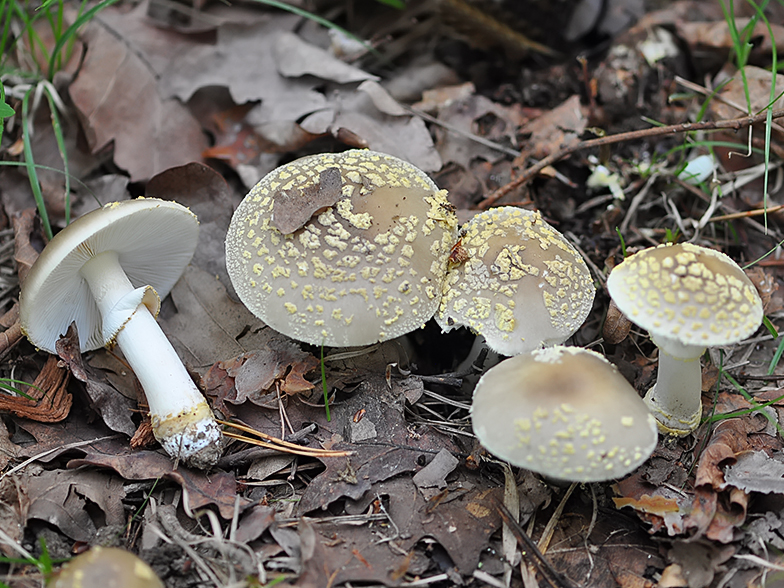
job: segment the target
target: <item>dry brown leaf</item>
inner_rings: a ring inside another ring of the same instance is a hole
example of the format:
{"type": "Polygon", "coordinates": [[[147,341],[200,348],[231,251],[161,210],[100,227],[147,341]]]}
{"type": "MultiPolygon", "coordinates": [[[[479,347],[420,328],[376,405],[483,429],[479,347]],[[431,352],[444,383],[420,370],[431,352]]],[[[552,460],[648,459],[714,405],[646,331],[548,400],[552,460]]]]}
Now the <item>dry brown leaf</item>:
{"type": "Polygon", "coordinates": [[[34,225],[37,213],[36,209],[32,208],[28,208],[14,215],[13,220],[15,247],[14,258],[17,264],[17,273],[19,278],[20,284],[23,284],[28,272],[40,254],[32,245],[30,241],[34,232],[34,225]]]}
{"type": "Polygon", "coordinates": [[[336,167],[332,167],[320,171],[318,182],[303,189],[294,188],[287,190],[279,190],[274,195],[274,206],[270,223],[284,235],[289,235],[305,225],[319,210],[331,207],[341,198],[342,179],[340,170],[336,167]]]}
{"type": "Polygon", "coordinates": [[[88,48],[83,64],[69,91],[82,123],[91,152],[96,153],[113,143],[115,163],[129,172],[132,181],[146,180],[164,169],[199,159],[207,144],[200,126],[183,105],[172,99],[164,100],[159,96],[155,77],[142,60],[119,39],[98,23],[93,21],[84,31],[82,37],[88,48]]]}
{"type": "Polygon", "coordinates": [[[623,341],[629,334],[631,327],[631,321],[623,315],[612,299],[610,301],[602,331],[605,341],[610,344],[617,344],[623,341]]]}
{"type": "Polygon", "coordinates": [[[578,142],[587,125],[586,109],[581,106],[579,96],[574,95],[553,109],[526,124],[520,132],[531,134],[525,151],[529,155],[541,159],[566,147],[573,145],[578,142]]]}
{"type": "Polygon", "coordinates": [[[723,486],[724,482],[723,466],[734,463],[736,455],[748,449],[749,443],[746,428],[742,419],[737,418],[720,421],[716,426],[709,442],[699,459],[694,482],[695,487],[706,485],[716,490],[720,490],[723,486]]]}
{"type": "Polygon", "coordinates": [[[56,341],[56,349],[59,355],[68,366],[75,378],[84,383],[93,407],[101,416],[105,424],[113,430],[124,433],[130,437],[135,433],[136,427],[132,421],[131,416],[136,407],[135,402],[125,397],[110,384],[104,373],[91,367],[82,357],[75,323],[69,327],[67,334],[56,341]]]}
{"type": "MultiPolygon", "coordinates": [[[[733,50],[734,44],[728,22],[724,20],[709,22],[688,22],[682,19],[676,19],[673,23],[679,36],[691,47],[703,50],[707,48],[718,49],[729,51],[733,50]]],[[[773,22],[769,23],[770,31],[766,22],[758,21],[748,38],[754,39],[753,49],[755,53],[769,56],[774,45],[780,48],[784,43],[784,27],[773,22]],[[773,40],[770,35],[771,30],[773,34],[773,40]]],[[[744,30],[751,19],[743,17],[733,19],[733,25],[739,31],[744,30]]]]}
{"type": "Polygon", "coordinates": [[[215,276],[191,265],[175,285],[170,294],[174,307],[164,303],[159,318],[159,324],[184,362],[199,373],[203,373],[217,361],[238,355],[261,346],[269,335],[265,333],[268,329],[241,304],[230,299],[224,286],[215,276]]]}
{"type": "Polygon", "coordinates": [[[0,410],[7,411],[22,417],[42,422],[59,422],[66,418],[69,414],[73,399],[67,388],[70,374],[66,368],[60,365],[57,357],[50,355],[32,385],[21,390],[29,397],[13,396],[4,391],[0,393],[0,410]]]}
{"type": "Polygon", "coordinates": [[[626,506],[630,506],[638,511],[662,516],[669,512],[678,512],[679,506],[676,500],[660,496],[643,495],[639,499],[631,498],[619,498],[615,497],[612,499],[618,509],[626,506]]]}
{"type": "Polygon", "coordinates": [[[774,276],[764,270],[759,265],[754,267],[744,270],[747,276],[751,280],[758,292],[762,300],[763,308],[763,314],[768,315],[781,309],[781,300],[776,299],[774,306],[771,304],[774,293],[779,289],[779,285],[774,276]]]}
{"type": "Polygon", "coordinates": [[[304,379],[304,375],[319,365],[319,360],[310,354],[303,352],[296,343],[279,335],[259,349],[227,360],[216,362],[202,378],[202,385],[208,395],[214,398],[216,406],[222,410],[226,409],[225,401],[238,406],[248,400],[263,407],[275,398],[274,394],[270,396],[269,392],[273,390],[276,382],[282,384],[281,389],[290,394],[313,389],[314,386],[304,379]]]}
{"type": "Polygon", "coordinates": [[[126,521],[122,501],[125,495],[123,488],[123,480],[107,473],[84,469],[76,470],[61,470],[43,470],[38,475],[26,477],[24,485],[30,504],[26,514],[28,519],[40,519],[54,525],[70,538],[79,541],[89,541],[95,536],[96,528],[87,507],[90,503],[104,514],[106,525],[120,525],[126,521]]]}
{"type": "MultiPolygon", "coordinates": [[[[771,72],[762,68],[749,65],[744,68],[745,78],[738,72],[722,87],[719,93],[721,100],[710,100],[709,109],[716,120],[737,118],[749,112],[756,113],[768,106],[771,96],[771,87],[773,80],[771,72]],[[746,97],[747,90],[751,104],[747,104],[746,97]]],[[[784,81],[781,76],[777,76],[776,83],[775,96],[779,97],[773,105],[773,109],[780,109],[784,104],[784,100],[780,97],[784,91],[784,81]]]]}

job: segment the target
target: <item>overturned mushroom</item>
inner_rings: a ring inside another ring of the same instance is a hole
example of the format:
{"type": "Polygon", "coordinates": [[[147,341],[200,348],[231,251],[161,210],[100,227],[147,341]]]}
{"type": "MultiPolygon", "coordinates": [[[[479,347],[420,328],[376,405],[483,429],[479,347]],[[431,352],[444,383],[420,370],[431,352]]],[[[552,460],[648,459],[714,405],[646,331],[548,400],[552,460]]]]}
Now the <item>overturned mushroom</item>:
{"type": "Polygon", "coordinates": [[[639,326],[647,330],[659,350],[658,382],[646,393],[645,400],[656,419],[662,432],[680,436],[688,434],[698,427],[702,415],[700,358],[707,347],[736,343],[753,334],[761,324],[763,313],[761,300],[754,286],[738,265],[724,253],[687,243],[674,245],[663,245],[643,250],[627,258],[613,269],[607,281],[608,291],[622,313],[639,326]]]}
{"type": "Polygon", "coordinates": [[[542,219],[540,213],[514,207],[500,207],[477,214],[461,228],[459,242],[443,290],[443,297],[436,319],[444,331],[465,325],[484,337],[490,349],[504,355],[516,355],[545,346],[562,343],[580,327],[590,312],[595,292],[589,270],[578,251],[557,231],[542,219]]]}
{"type": "Polygon", "coordinates": [[[198,220],[188,209],[176,203],[155,199],[139,199],[108,204],[79,218],[53,238],[30,270],[20,295],[20,319],[23,332],[36,347],[55,354],[55,343],[72,322],[76,323],[82,352],[117,343],[145,391],[149,406],[154,435],[168,453],[195,467],[206,468],[215,464],[221,453],[221,433],[209,407],[154,318],[158,311],[161,297],[167,295],[192,257],[198,239],[198,220]]]}
{"type": "Polygon", "coordinates": [[[438,307],[450,249],[456,236],[456,218],[445,194],[421,170],[395,157],[366,150],[354,150],[341,153],[308,156],[285,165],[268,174],[253,188],[235,211],[225,242],[228,273],[240,299],[258,317],[274,329],[302,342],[332,346],[359,346],[395,338],[418,328],[431,318],[438,307]]]}
{"type": "Polygon", "coordinates": [[[606,359],[594,352],[580,348],[556,346],[506,359],[486,372],[478,382],[472,404],[472,421],[475,436],[487,450],[512,464],[558,479],[583,482],[603,481],[624,476],[636,468],[649,457],[657,443],[656,424],[642,400],[631,386],[606,359]]]}

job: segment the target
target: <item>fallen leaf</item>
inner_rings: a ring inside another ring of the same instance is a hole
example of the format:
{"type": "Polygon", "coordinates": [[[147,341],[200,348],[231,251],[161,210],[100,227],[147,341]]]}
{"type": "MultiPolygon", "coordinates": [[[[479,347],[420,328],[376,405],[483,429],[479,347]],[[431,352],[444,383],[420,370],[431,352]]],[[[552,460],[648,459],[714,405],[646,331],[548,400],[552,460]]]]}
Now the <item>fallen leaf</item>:
{"type": "Polygon", "coordinates": [[[242,304],[230,299],[224,286],[215,276],[191,265],[185,271],[170,293],[171,305],[164,301],[158,323],[184,362],[201,374],[217,361],[235,356],[262,346],[269,335],[263,324],[242,304]]]}
{"type": "Polygon", "coordinates": [[[235,540],[241,543],[246,544],[260,537],[262,533],[270,527],[274,520],[275,511],[273,507],[258,504],[253,506],[243,514],[238,523],[235,540]]]}
{"type": "Polygon", "coordinates": [[[704,588],[710,585],[716,573],[720,570],[720,566],[736,553],[737,549],[732,546],[726,546],[720,547],[700,542],[684,541],[675,541],[667,554],[667,559],[680,565],[681,574],[688,582],[689,588],[704,588]]]}
{"type": "Polygon", "coordinates": [[[105,374],[93,368],[83,360],[79,346],[79,341],[75,325],[71,324],[66,335],[57,340],[55,346],[61,359],[65,361],[75,378],[83,382],[93,407],[101,416],[105,424],[113,430],[124,433],[130,437],[134,435],[137,427],[130,418],[136,408],[135,402],[127,398],[110,384],[105,374]]]}
{"type": "Polygon", "coordinates": [[[426,500],[433,498],[439,491],[447,487],[446,477],[457,467],[459,460],[448,451],[443,448],[430,462],[430,463],[419,471],[413,476],[412,480],[420,492],[426,500]]]}
{"type": "Polygon", "coordinates": [[[676,500],[659,496],[644,495],[637,499],[628,497],[626,498],[619,498],[615,497],[612,499],[618,509],[629,506],[641,512],[662,516],[667,513],[674,512],[678,512],[680,508],[676,500]]]}
{"type": "Polygon", "coordinates": [[[24,386],[22,391],[26,396],[13,395],[4,391],[0,391],[0,410],[9,411],[19,416],[43,422],[59,422],[67,417],[72,405],[73,397],[67,390],[70,373],[59,362],[55,356],[49,356],[43,367],[31,386],[24,386]]]}
{"type": "Polygon", "coordinates": [[[771,493],[784,494],[784,462],[776,455],[771,457],[761,451],[745,451],[736,456],[735,463],[727,467],[724,473],[725,481],[725,486],[733,486],[747,492],[758,492],[767,494],[771,493]]]}
{"type": "Polygon", "coordinates": [[[101,472],[86,470],[42,470],[38,475],[28,476],[24,484],[25,490],[30,502],[26,515],[28,519],[38,519],[46,521],[58,528],[71,539],[86,542],[92,539],[96,531],[96,527],[87,507],[91,503],[103,513],[106,525],[118,525],[126,522],[122,500],[124,497],[123,482],[120,478],[101,472]]]}
{"type": "MultiPolygon", "coordinates": [[[[727,51],[733,50],[735,46],[727,20],[721,20],[710,22],[691,22],[681,19],[676,19],[673,23],[678,34],[691,48],[697,48],[701,51],[708,49],[723,49],[727,51]]],[[[784,27],[774,22],[766,23],[757,20],[754,30],[748,33],[748,39],[754,39],[753,48],[753,53],[761,55],[769,56],[774,46],[780,46],[784,41],[784,27]]],[[[743,31],[750,22],[750,18],[740,17],[734,17],[732,24],[737,31],[743,31]]]]}
{"type": "Polygon", "coordinates": [[[36,218],[37,210],[33,208],[29,208],[16,213],[13,218],[14,236],[15,243],[14,258],[17,265],[17,271],[20,283],[23,284],[28,272],[39,256],[39,252],[31,243],[34,233],[34,223],[36,218]]]}
{"type": "MultiPolygon", "coordinates": [[[[194,511],[208,505],[215,505],[223,518],[229,519],[233,518],[237,491],[236,480],[233,473],[214,471],[208,473],[187,469],[173,469],[172,459],[163,453],[148,451],[138,451],[134,452],[112,453],[89,452],[82,458],[69,461],[67,467],[72,468],[88,465],[111,468],[127,480],[142,480],[166,477],[175,481],[182,486],[190,509],[194,511]]],[[[248,500],[240,496],[239,507],[241,513],[252,503],[248,500]]]]}
{"type": "Polygon", "coordinates": [[[173,99],[163,100],[158,93],[155,77],[142,60],[119,39],[97,22],[91,22],[83,31],[82,38],[88,48],[77,77],[69,87],[69,93],[79,116],[92,153],[97,153],[113,142],[114,148],[114,160],[118,166],[128,171],[132,181],[145,180],[168,168],[198,159],[207,144],[200,126],[183,105],[173,99]]]}
{"type": "Polygon", "coordinates": [[[294,188],[288,190],[282,189],[273,194],[273,209],[270,224],[276,228],[284,235],[288,235],[303,227],[319,210],[331,207],[342,197],[342,177],[340,171],[336,166],[322,170],[319,174],[319,181],[302,189],[294,188]]]}
{"type": "Polygon", "coordinates": [[[449,102],[439,110],[438,119],[446,125],[454,128],[457,132],[445,128],[435,127],[438,151],[444,161],[456,163],[465,169],[470,169],[472,160],[480,158],[494,162],[502,156],[501,152],[488,146],[478,144],[467,135],[478,135],[489,140],[507,143],[515,141],[519,125],[524,121],[518,116],[515,110],[496,103],[481,94],[475,94],[449,102]],[[492,129],[480,128],[480,121],[492,120],[492,129]],[[484,132],[490,130],[490,137],[484,132]]]}
{"type": "Polygon", "coordinates": [[[749,446],[746,428],[743,419],[735,418],[721,421],[716,425],[709,442],[699,459],[694,482],[695,487],[707,485],[716,490],[720,490],[724,484],[724,477],[723,466],[730,462],[734,463],[736,455],[746,450],[749,446]]]}
{"type": "MultiPolygon", "coordinates": [[[[336,135],[344,128],[362,140],[370,149],[396,156],[411,163],[424,171],[435,171],[441,168],[442,164],[441,158],[434,146],[430,133],[421,118],[412,115],[392,116],[381,111],[377,105],[379,92],[386,92],[375,82],[370,81],[362,84],[359,88],[335,87],[327,95],[328,104],[303,119],[300,125],[305,131],[317,135],[325,133],[336,135]]],[[[248,116],[250,122],[256,126],[265,120],[261,109],[255,109],[248,116]]]]}
{"type": "Polygon", "coordinates": [[[423,453],[437,453],[444,448],[454,453],[458,449],[445,437],[428,428],[419,429],[416,438],[412,437],[403,414],[405,398],[395,379],[391,380],[392,390],[388,388],[382,372],[367,375],[350,397],[332,405],[331,410],[332,421],[327,422],[323,415],[323,409],[309,422],[317,422],[319,429],[317,438],[332,449],[347,449],[354,453],[348,458],[323,458],[326,469],[312,480],[305,490],[298,506],[299,512],[303,514],[323,508],[344,496],[356,500],[365,494],[376,483],[404,473],[416,471],[421,467],[418,462],[423,453]],[[360,422],[354,422],[354,415],[364,408],[365,412],[360,422]]]}
{"type": "Polygon", "coordinates": [[[579,96],[574,95],[553,109],[534,119],[521,128],[520,132],[530,134],[526,148],[526,153],[540,159],[578,142],[587,125],[586,111],[581,107],[579,96]]]}
{"type": "Polygon", "coordinates": [[[278,72],[284,77],[301,77],[307,75],[343,84],[368,80],[379,80],[377,76],[365,72],[338,59],[328,52],[305,41],[297,35],[291,32],[281,32],[277,37],[273,46],[273,54],[278,72]]]}
{"type": "MultiPolygon", "coordinates": [[[[744,69],[745,78],[738,71],[721,89],[718,94],[723,100],[712,100],[709,105],[709,109],[715,120],[738,118],[749,112],[756,113],[767,107],[770,101],[773,78],[770,71],[755,66],[747,65],[744,69]],[[745,99],[748,94],[750,103],[745,99]]],[[[783,108],[784,100],[780,97],[784,91],[784,82],[779,75],[776,79],[776,86],[775,95],[779,98],[771,105],[773,109],[783,108]]],[[[780,128],[775,122],[775,127],[780,128]]]]}
{"type": "Polygon", "coordinates": [[[242,404],[247,400],[260,405],[266,405],[276,397],[267,398],[268,393],[273,390],[276,381],[290,394],[315,388],[302,377],[319,365],[319,361],[311,354],[303,352],[296,343],[281,336],[273,337],[271,345],[266,343],[259,349],[227,360],[216,362],[202,378],[202,384],[208,395],[215,398],[216,405],[224,411],[226,402],[236,405],[242,404]]]}

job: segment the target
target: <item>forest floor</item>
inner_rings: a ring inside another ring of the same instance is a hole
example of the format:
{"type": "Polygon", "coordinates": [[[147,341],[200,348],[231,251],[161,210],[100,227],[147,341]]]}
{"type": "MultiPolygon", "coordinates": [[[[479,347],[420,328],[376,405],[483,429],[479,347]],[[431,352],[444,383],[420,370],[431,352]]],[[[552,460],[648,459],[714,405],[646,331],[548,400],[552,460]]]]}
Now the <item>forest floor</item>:
{"type": "Polygon", "coordinates": [[[39,587],[65,560],[97,544],[124,547],[146,560],[169,588],[197,586],[554,586],[731,588],[784,585],[783,367],[777,330],[784,328],[783,278],[784,131],[779,123],[722,123],[762,113],[784,90],[772,72],[784,35],[782,3],[726,3],[721,0],[514,2],[305,0],[291,4],[320,16],[322,21],[257,3],[142,1],[104,5],[72,35],[64,30],[79,18],[76,6],[53,4],[25,20],[8,8],[2,74],[7,104],[0,171],[0,376],[35,386],[0,391],[0,586],[39,587]],[[621,481],[564,485],[500,462],[482,450],[472,435],[469,408],[477,372],[454,374],[475,339],[465,328],[443,333],[434,322],[403,338],[352,353],[298,344],[262,324],[238,300],[226,273],[223,242],[233,211],[251,187],[273,168],[302,156],[359,147],[388,153],[414,163],[447,191],[461,224],[488,206],[511,205],[537,210],[583,254],[597,288],[592,312],[567,344],[589,348],[609,358],[642,396],[656,379],[657,351],[647,333],[633,326],[625,338],[605,327],[607,274],[628,253],[666,242],[691,242],[723,251],[744,267],[763,298],[768,325],[740,344],[710,350],[703,358],[703,422],[692,435],[661,438],[651,458],[621,481]],[[232,440],[215,469],[205,473],[174,463],[152,439],[135,378],[117,351],[62,352],[58,358],[35,349],[19,332],[18,288],[52,232],[100,205],[139,196],[169,198],[189,207],[200,219],[201,235],[192,263],[163,303],[158,321],[214,408],[230,421],[301,445],[306,456],[232,440]],[[537,543],[541,558],[502,533],[501,503],[518,510],[520,527],[537,543]],[[343,457],[319,457],[314,448],[350,451],[343,457]],[[322,378],[330,394],[330,418],[324,409],[322,378]]]}

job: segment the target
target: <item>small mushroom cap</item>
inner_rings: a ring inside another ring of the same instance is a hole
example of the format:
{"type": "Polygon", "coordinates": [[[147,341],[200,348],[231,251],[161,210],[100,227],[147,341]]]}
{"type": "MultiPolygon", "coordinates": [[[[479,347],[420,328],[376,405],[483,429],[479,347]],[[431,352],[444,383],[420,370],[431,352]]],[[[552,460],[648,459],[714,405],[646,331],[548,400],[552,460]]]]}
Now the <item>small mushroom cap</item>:
{"type": "Polygon", "coordinates": [[[281,333],[303,342],[333,346],[359,346],[394,338],[421,327],[437,311],[449,254],[456,235],[456,216],[445,195],[423,171],[395,157],[366,150],[353,150],[341,153],[308,156],[285,165],[265,176],[249,193],[234,213],[225,244],[228,273],[241,301],[265,323],[281,333]]]}
{"type": "Polygon", "coordinates": [[[580,348],[556,346],[508,358],[485,373],[476,386],[472,408],[473,429],[478,440],[488,451],[512,464],[558,479],[583,482],[602,481],[621,477],[632,471],[649,457],[657,443],[657,431],[654,419],[637,393],[609,362],[597,353],[580,348]]]}
{"type": "Polygon", "coordinates": [[[445,332],[463,324],[484,337],[491,349],[504,355],[514,355],[563,342],[581,326],[591,310],[595,289],[588,267],[579,252],[557,231],[542,219],[540,213],[514,207],[499,207],[477,214],[462,227],[460,245],[465,262],[452,264],[445,283],[441,305],[436,320],[445,332]]]}
{"type": "Polygon", "coordinates": [[[657,344],[665,346],[669,353],[678,356],[678,346],[708,347],[738,342],[754,333],[761,323],[763,315],[762,302],[755,287],[739,266],[725,254],[711,249],[687,243],[671,245],[663,245],[643,250],[627,258],[613,269],[607,281],[608,290],[617,307],[633,322],[648,331],[657,344]]]}
{"type": "Polygon", "coordinates": [[[20,298],[20,319],[23,332],[35,346],[50,353],[55,353],[55,343],[67,330],[72,321],[76,321],[82,352],[99,348],[109,343],[102,334],[102,319],[87,282],[79,273],[82,266],[94,256],[105,251],[116,251],[119,255],[119,262],[134,287],[151,286],[161,298],[166,296],[179,278],[192,256],[197,244],[199,227],[197,217],[181,204],[164,200],[140,198],[109,204],[83,215],[57,234],[47,245],[31,269],[22,287],[20,298]]]}
{"type": "Polygon", "coordinates": [[[52,582],[47,585],[53,588],[164,588],[164,584],[157,576],[150,566],[133,554],[122,549],[107,547],[94,547],[89,550],[70,560],[55,576],[52,582]]]}

